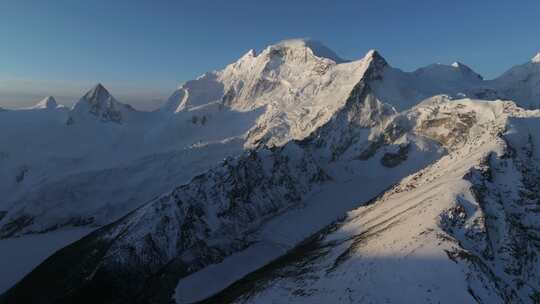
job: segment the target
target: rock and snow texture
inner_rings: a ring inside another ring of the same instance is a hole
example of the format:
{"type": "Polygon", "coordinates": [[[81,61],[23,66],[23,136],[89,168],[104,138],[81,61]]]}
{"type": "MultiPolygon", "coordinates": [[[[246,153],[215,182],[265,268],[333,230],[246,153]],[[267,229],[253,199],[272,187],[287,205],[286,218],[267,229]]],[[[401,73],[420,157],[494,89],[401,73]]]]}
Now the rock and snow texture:
{"type": "Polygon", "coordinates": [[[76,120],[83,119],[90,115],[103,122],[107,122],[122,123],[130,113],[135,111],[131,106],[118,102],[101,84],[97,84],[93,89],[88,92],[73,106],[68,123],[69,124],[75,123],[76,120]]]}
{"type": "Polygon", "coordinates": [[[249,51],[236,62],[219,71],[207,73],[195,80],[187,82],[173,94],[163,110],[177,112],[187,111],[209,103],[217,103],[238,111],[244,111],[265,107],[265,113],[259,119],[256,125],[248,135],[248,143],[252,146],[263,144],[281,145],[292,139],[302,139],[330,118],[333,112],[343,104],[354,86],[361,78],[373,59],[371,53],[362,59],[352,62],[345,62],[319,43],[309,40],[289,40],[267,47],[258,55],[253,51],[249,51]]]}
{"type": "MultiPolygon", "coordinates": [[[[436,162],[403,180],[368,205],[349,212],[346,218],[325,230],[281,258],[241,280],[221,293],[209,299],[205,303],[415,303],[535,303],[539,300],[540,280],[537,274],[540,266],[537,234],[539,233],[536,189],[538,176],[537,157],[534,148],[537,139],[539,113],[528,113],[507,102],[488,103],[457,100],[455,105],[442,105],[439,110],[446,111],[459,108],[477,121],[469,129],[467,136],[436,162]]],[[[440,119],[419,125],[435,128],[440,119]]]]}
{"type": "Polygon", "coordinates": [[[366,302],[448,302],[499,302],[524,303],[538,301],[536,204],[537,182],[536,130],[539,113],[518,108],[538,107],[538,59],[514,68],[495,80],[486,80],[462,63],[434,64],[408,73],[390,66],[378,52],[370,51],[360,60],[346,61],[317,41],[296,38],[271,45],[257,54],[253,49],[222,70],[209,72],[177,88],[161,111],[140,112],[116,100],[101,84],[91,90],[71,109],[63,108],[48,99],[31,109],[0,112],[0,191],[5,194],[0,204],[0,238],[67,229],[72,226],[104,227],[58,252],[7,293],[0,302],[70,301],[190,302],[314,302],[316,298],[331,302],[366,302]],[[403,293],[388,293],[397,285],[403,286],[403,293]],[[351,210],[343,221],[331,224],[351,210]],[[256,271],[281,256],[275,263],[256,271]],[[245,281],[240,278],[254,271],[245,281]]]}
{"type": "MultiPolygon", "coordinates": [[[[8,293],[7,299],[23,301],[43,300],[55,294],[65,301],[73,301],[101,294],[110,287],[115,290],[114,297],[125,300],[135,298],[145,301],[167,301],[174,293],[181,304],[186,299],[205,299],[179,293],[175,286],[179,278],[188,278],[194,272],[212,264],[218,264],[228,257],[259,244],[288,244],[290,249],[299,244],[302,240],[339,217],[323,217],[313,226],[316,212],[309,217],[302,217],[303,212],[314,210],[330,213],[337,209],[343,212],[361,203],[357,199],[367,201],[403,177],[419,170],[449,151],[451,155],[441,158],[452,164],[454,155],[462,155],[467,163],[474,162],[473,155],[481,154],[476,147],[487,149],[492,146],[484,144],[504,128],[507,113],[515,108],[512,103],[494,102],[452,101],[445,97],[437,97],[407,112],[387,117],[375,116],[370,124],[364,124],[364,139],[348,143],[345,148],[342,141],[322,143],[316,140],[289,143],[282,148],[249,152],[241,157],[225,161],[221,166],[195,178],[188,184],[160,197],[113,224],[101,229],[55,255],[8,293]],[[71,285],[59,278],[58,285],[42,283],[39,291],[30,296],[22,291],[36,285],[40,277],[58,277],[49,270],[66,267],[62,276],[74,281],[87,280],[83,285],[71,285]],[[74,268],[66,266],[65,262],[76,257],[85,261],[74,268]],[[296,223],[307,222],[300,227],[287,226],[282,221],[288,218],[296,223]],[[328,146],[334,146],[330,151],[345,151],[336,157],[327,157],[328,146]],[[334,204],[320,198],[341,198],[334,204]],[[347,151],[361,151],[359,158],[347,151]],[[141,284],[146,284],[145,292],[139,293],[141,284]],[[307,228],[303,234],[294,231],[307,228]]],[[[362,94],[352,95],[348,102],[369,105],[370,97],[362,94]]],[[[320,128],[323,135],[326,125],[338,130],[345,121],[335,118],[320,128]]],[[[339,113],[362,114],[347,106],[339,113]]],[[[432,166],[435,172],[443,174],[440,168],[432,166]]],[[[269,260],[261,259],[259,268],[269,260]]],[[[468,170],[468,166],[460,165],[459,169],[468,170]]],[[[348,135],[349,129],[343,128],[343,133],[348,135]]],[[[113,298],[100,298],[107,302],[113,298]]],[[[466,174],[460,171],[456,175],[466,174]]]]}

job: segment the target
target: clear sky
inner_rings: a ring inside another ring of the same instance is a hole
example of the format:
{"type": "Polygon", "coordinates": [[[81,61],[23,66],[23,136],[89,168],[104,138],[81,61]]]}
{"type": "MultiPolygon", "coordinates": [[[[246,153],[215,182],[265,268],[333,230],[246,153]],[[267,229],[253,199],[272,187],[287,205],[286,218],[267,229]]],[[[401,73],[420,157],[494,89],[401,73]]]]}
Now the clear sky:
{"type": "Polygon", "coordinates": [[[191,1],[139,0],[48,0],[0,0],[0,106],[26,105],[45,95],[54,95],[67,104],[81,95],[95,83],[101,82],[122,101],[146,107],[154,106],[167,96],[182,82],[194,78],[208,70],[220,68],[233,61],[249,49],[259,50],[268,45],[287,38],[309,37],[321,41],[344,58],[353,59],[360,58],[370,49],[378,49],[391,65],[408,71],[434,62],[447,63],[462,61],[487,78],[495,77],[512,65],[525,62],[540,50],[540,1],[434,0],[374,0],[370,1],[318,0],[276,0],[268,1],[250,0],[195,0],[191,1]]]}

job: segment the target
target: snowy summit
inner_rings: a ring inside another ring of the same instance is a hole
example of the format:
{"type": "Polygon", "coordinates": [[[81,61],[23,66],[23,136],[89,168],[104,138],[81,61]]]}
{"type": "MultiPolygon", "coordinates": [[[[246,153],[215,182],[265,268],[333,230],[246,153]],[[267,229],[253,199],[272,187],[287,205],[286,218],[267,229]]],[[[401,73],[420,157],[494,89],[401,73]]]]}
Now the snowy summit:
{"type": "Polygon", "coordinates": [[[86,93],[72,108],[69,124],[73,123],[77,119],[86,119],[90,116],[92,116],[103,122],[109,122],[122,123],[128,114],[134,110],[130,105],[123,104],[116,100],[102,84],[98,83],[94,88],[86,93]]]}
{"type": "Polygon", "coordinates": [[[43,99],[34,106],[33,109],[54,109],[58,107],[58,104],[53,96],[49,96],[43,99]]]}
{"type": "Polygon", "coordinates": [[[292,39],[284,40],[276,44],[274,47],[279,48],[304,49],[303,48],[310,49],[314,55],[318,57],[330,59],[336,62],[344,62],[345,60],[341,58],[332,50],[319,41],[307,38],[299,38],[297,39],[292,39]]]}
{"type": "Polygon", "coordinates": [[[540,63],[540,52],[534,56],[531,60],[531,62],[536,63],[540,63]]]}

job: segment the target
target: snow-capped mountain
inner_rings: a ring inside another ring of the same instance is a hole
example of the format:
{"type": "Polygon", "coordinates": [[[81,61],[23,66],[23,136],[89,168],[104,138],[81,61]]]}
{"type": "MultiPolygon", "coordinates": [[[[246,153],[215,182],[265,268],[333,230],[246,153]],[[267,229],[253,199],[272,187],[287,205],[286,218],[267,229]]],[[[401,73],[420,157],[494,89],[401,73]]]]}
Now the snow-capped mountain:
{"type": "Polygon", "coordinates": [[[211,106],[169,117],[160,112],[139,112],[118,102],[99,84],[79,100],[73,109],[59,108],[53,111],[44,111],[36,109],[3,112],[0,125],[5,132],[0,137],[0,181],[0,187],[5,194],[0,206],[3,215],[0,219],[0,237],[5,237],[53,230],[64,227],[84,225],[103,225],[123,215],[156,196],[208,169],[225,157],[240,153],[243,148],[243,136],[253,124],[260,111],[237,112],[211,106]]]}
{"type": "MultiPolygon", "coordinates": [[[[55,295],[66,302],[90,298],[95,301],[123,301],[127,300],[164,302],[174,296],[180,304],[203,300],[216,291],[204,284],[216,272],[209,267],[242,270],[244,261],[234,256],[252,250],[251,254],[265,254],[260,250],[282,246],[276,257],[266,253],[267,258],[254,262],[254,271],[290,249],[296,258],[295,248],[304,239],[323,228],[339,216],[313,216],[325,209],[344,211],[383,193],[368,206],[354,211],[326,237],[328,241],[314,247],[316,259],[297,262],[310,270],[298,270],[308,278],[293,276],[290,289],[286,282],[277,284],[285,291],[271,287],[274,281],[263,272],[263,285],[251,288],[237,287],[242,291],[250,291],[247,299],[259,303],[272,302],[311,302],[317,298],[349,293],[373,300],[392,296],[384,293],[363,294],[365,289],[354,289],[355,270],[366,274],[365,268],[360,266],[340,265],[353,262],[365,263],[355,250],[360,250],[359,239],[369,243],[365,236],[373,233],[373,255],[400,257],[413,259],[432,254],[435,260],[445,258],[442,262],[447,272],[439,281],[433,280],[432,268],[427,268],[425,278],[432,281],[424,290],[421,279],[404,281],[412,286],[409,295],[413,300],[427,292],[435,300],[444,300],[444,295],[457,290],[459,299],[472,300],[477,294],[485,293],[485,300],[505,302],[495,287],[477,287],[478,282],[495,285],[500,282],[477,268],[462,256],[470,249],[453,239],[473,233],[453,234],[455,227],[466,227],[468,215],[472,231],[482,235],[476,226],[485,222],[478,214],[482,210],[469,180],[488,155],[503,154],[505,141],[501,134],[516,119],[535,121],[540,113],[521,110],[510,102],[492,102],[450,99],[440,96],[387,120],[375,120],[369,135],[345,150],[361,150],[364,156],[355,160],[342,153],[342,158],[329,160],[316,157],[326,146],[317,141],[290,143],[279,149],[250,152],[239,158],[225,161],[221,166],[195,178],[192,182],[160,197],[115,223],[64,249],[43,264],[6,295],[8,299],[20,301],[40,301],[55,295]],[[320,275],[310,276],[306,274],[328,264],[321,271],[332,279],[345,281],[317,283],[320,275]],[[443,279],[458,278],[465,283],[446,291],[443,279]],[[36,298],[23,290],[40,284],[36,298]],[[302,226],[303,232],[293,232],[296,226],[308,218],[311,225],[302,226]],[[61,275],[71,281],[57,277],[56,272],[63,267],[67,269],[61,275]],[[338,205],[327,202],[325,193],[331,195],[338,205]],[[55,278],[50,283],[37,281],[41,277],[55,278]],[[456,215],[452,208],[470,208],[456,215]],[[411,173],[396,186],[391,187],[394,182],[411,173]],[[463,217],[462,224],[455,224],[455,217],[463,217]],[[77,259],[77,263],[67,266],[66,261],[77,259]],[[332,275],[342,269],[348,275],[332,275]],[[448,189],[445,196],[437,195],[442,189],[448,189]],[[388,230],[388,240],[379,236],[388,230]],[[340,286],[328,294],[329,286],[340,286]],[[467,273],[480,276],[469,280],[467,273]],[[112,287],[116,293],[106,292],[112,287]],[[471,293],[468,288],[479,288],[471,293]],[[328,256],[336,260],[325,261],[328,256]],[[458,207],[466,201],[469,205],[458,207]],[[267,296],[265,286],[271,291],[267,296]],[[293,224],[283,225],[291,220],[293,224]]],[[[224,302],[221,297],[245,297],[233,289],[218,295],[216,302],[224,302]]],[[[222,277],[213,279],[216,286],[224,287],[235,282],[222,277]]],[[[337,119],[328,123],[334,130],[342,121],[337,119]]],[[[373,268],[373,275],[384,275],[386,270],[373,268]]],[[[402,267],[405,272],[412,267],[406,259],[402,267]]],[[[288,275],[268,275],[286,280],[288,275]]],[[[355,99],[361,104],[370,98],[355,99]]],[[[290,276],[298,272],[285,270],[290,276]]],[[[480,237],[471,235],[472,242],[480,237]]]]}
{"type": "MultiPolygon", "coordinates": [[[[331,150],[353,149],[349,147],[342,148],[342,142],[321,145],[319,141],[291,142],[282,147],[249,152],[238,158],[225,161],[220,167],[194,178],[192,182],[154,200],[115,223],[91,235],[61,255],[69,258],[74,254],[90,263],[68,275],[71,282],[87,281],[95,287],[89,295],[77,285],[64,285],[72,290],[66,301],[78,301],[102,292],[102,288],[115,288],[115,297],[124,300],[140,296],[143,302],[149,297],[162,299],[172,296],[177,278],[184,277],[210,264],[214,264],[242,250],[256,250],[261,246],[283,246],[279,253],[293,247],[304,238],[336,219],[344,212],[356,204],[359,196],[367,200],[403,177],[427,164],[443,152],[444,148],[428,138],[416,137],[407,130],[377,147],[376,152],[369,144],[369,133],[386,134],[386,116],[363,117],[367,110],[373,107],[372,98],[360,93],[351,95],[341,113],[355,115],[354,121],[362,120],[367,124],[358,127],[364,129],[365,136],[355,144],[371,151],[371,155],[362,159],[327,159],[324,154],[327,147],[332,146],[331,150]],[[285,226],[276,224],[292,216],[295,222],[312,220],[294,234],[283,230],[285,226]],[[398,145],[408,147],[406,152],[401,152],[404,164],[393,170],[385,159],[392,158],[398,145]],[[330,195],[341,188],[341,203],[335,207],[319,197],[324,193],[330,195]],[[94,246],[101,243],[106,244],[101,251],[90,250],[81,257],[81,247],[94,246]],[[142,284],[155,285],[155,289],[147,288],[148,294],[137,295],[142,284]],[[162,271],[165,266],[171,281],[156,275],[162,271]],[[365,176],[368,169],[379,171],[379,176],[365,176]],[[370,186],[350,189],[350,185],[359,182],[370,186]],[[111,276],[113,272],[123,273],[122,277],[111,276]],[[132,284],[123,284],[128,279],[132,284]]],[[[339,119],[328,122],[321,130],[343,126],[344,121],[339,119]]],[[[44,285],[44,289],[60,294],[64,292],[44,285]]],[[[40,296],[47,298],[50,294],[39,292],[40,296]]]]}
{"type": "Polygon", "coordinates": [[[54,97],[50,96],[48,96],[40,101],[35,105],[30,109],[55,109],[59,107],[60,106],[57,102],[54,97]]]}
{"type": "Polygon", "coordinates": [[[513,67],[502,75],[491,82],[491,84],[504,98],[517,101],[522,107],[530,109],[536,109],[540,107],[540,52],[528,62],[524,64],[513,67]]]}
{"type": "Polygon", "coordinates": [[[101,228],[53,255],[0,298],[1,303],[141,302],[168,303],[288,302],[295,303],[365,301],[445,302],[452,298],[462,302],[527,303],[539,298],[535,206],[536,176],[535,131],[540,112],[526,110],[537,98],[538,59],[514,68],[495,80],[486,80],[462,63],[436,64],[408,72],[392,67],[377,51],[369,51],[361,60],[344,60],[320,42],[298,38],[271,45],[257,54],[253,49],[222,70],[209,72],[179,87],[160,111],[142,112],[116,100],[100,83],[68,110],[48,99],[31,109],[0,112],[0,127],[7,131],[0,135],[0,188],[6,197],[0,204],[0,238],[62,230],[77,226],[101,228]],[[404,294],[382,292],[403,285],[404,294]]]}
{"type": "Polygon", "coordinates": [[[258,56],[252,49],[236,62],[219,71],[207,73],[193,81],[189,81],[175,92],[164,107],[165,111],[180,112],[196,108],[202,105],[215,102],[236,111],[245,111],[266,107],[265,114],[260,117],[256,125],[248,135],[248,145],[253,146],[262,144],[275,145],[282,145],[291,139],[302,139],[330,118],[332,114],[345,100],[355,84],[360,80],[373,58],[370,53],[360,60],[347,63],[318,42],[307,40],[288,40],[265,48],[258,56]]]}
{"type": "Polygon", "coordinates": [[[70,113],[70,117],[67,123],[71,124],[75,123],[79,119],[83,120],[90,116],[93,118],[103,122],[108,122],[121,123],[126,120],[131,113],[136,111],[131,106],[118,102],[101,84],[97,84],[94,88],[85,94],[73,107],[70,113]]]}
{"type": "MultiPolygon", "coordinates": [[[[471,117],[461,121],[470,127],[464,140],[431,165],[409,176],[365,206],[349,212],[347,217],[319,233],[281,258],[253,273],[204,303],[348,303],[352,300],[369,303],[409,303],[414,302],[439,303],[537,303],[540,285],[538,274],[538,211],[536,191],[538,176],[536,149],[539,112],[527,112],[508,102],[459,101],[424,108],[421,112],[438,109],[447,113],[456,110],[471,117]]],[[[425,125],[440,124],[438,119],[425,125]]]]}
{"type": "Polygon", "coordinates": [[[475,89],[483,84],[482,77],[463,64],[459,63],[453,63],[452,65],[434,64],[418,69],[413,72],[403,72],[402,70],[390,67],[381,57],[380,62],[380,71],[371,84],[378,97],[382,100],[394,106],[397,110],[401,111],[410,108],[425,99],[438,94],[445,94],[453,97],[474,96],[475,89]]]}
{"type": "MultiPolygon", "coordinates": [[[[102,225],[124,214],[143,203],[207,169],[224,157],[239,154],[244,147],[284,144],[292,139],[302,139],[329,119],[345,102],[349,93],[373,63],[375,53],[371,52],[362,59],[351,63],[337,63],[330,59],[315,56],[320,53],[330,54],[316,42],[303,43],[293,40],[269,47],[257,57],[250,53],[220,72],[214,72],[188,83],[170,98],[185,91],[187,98],[181,111],[168,111],[170,103],[161,111],[150,113],[138,112],[116,101],[103,86],[99,85],[84,95],[63,120],[68,123],[55,124],[49,135],[42,138],[43,145],[61,141],[50,153],[53,161],[38,161],[30,156],[10,161],[14,168],[5,174],[9,195],[5,202],[6,216],[0,220],[0,235],[6,237],[24,233],[41,232],[60,227],[78,225],[102,225]],[[223,101],[225,94],[212,96],[197,93],[197,86],[210,92],[209,75],[219,75],[224,82],[235,85],[251,81],[250,89],[242,90],[240,95],[252,96],[232,98],[227,102],[223,101]],[[271,76],[275,78],[276,86],[263,89],[257,83],[271,76]],[[313,71],[321,64],[333,69],[325,73],[313,71]],[[24,175],[18,172],[25,172],[22,182],[13,182],[13,175],[24,175]],[[264,75],[261,76],[246,67],[246,62],[264,75]],[[313,70],[305,76],[296,74],[305,72],[306,66],[313,70]],[[60,167],[63,171],[52,169],[60,167]]],[[[20,145],[12,143],[11,156],[23,146],[28,147],[36,144],[30,135],[21,138],[20,145]]],[[[37,126],[29,131],[39,133],[37,126]]]]}

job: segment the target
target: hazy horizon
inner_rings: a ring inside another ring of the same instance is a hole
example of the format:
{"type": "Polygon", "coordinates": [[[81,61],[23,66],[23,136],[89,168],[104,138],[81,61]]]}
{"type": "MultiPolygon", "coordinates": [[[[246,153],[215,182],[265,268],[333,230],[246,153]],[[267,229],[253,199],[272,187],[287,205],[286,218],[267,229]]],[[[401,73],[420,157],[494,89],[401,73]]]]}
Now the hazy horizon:
{"type": "MultiPolygon", "coordinates": [[[[0,106],[7,109],[14,109],[27,107],[31,107],[44,98],[48,96],[53,96],[58,103],[70,107],[79,100],[82,96],[96,85],[99,81],[84,83],[52,82],[40,81],[9,80],[0,80],[0,106]]],[[[150,111],[159,108],[166,100],[176,87],[161,90],[154,88],[144,88],[126,85],[116,85],[110,86],[104,83],[103,85],[121,102],[128,103],[139,110],[150,111]]]]}

